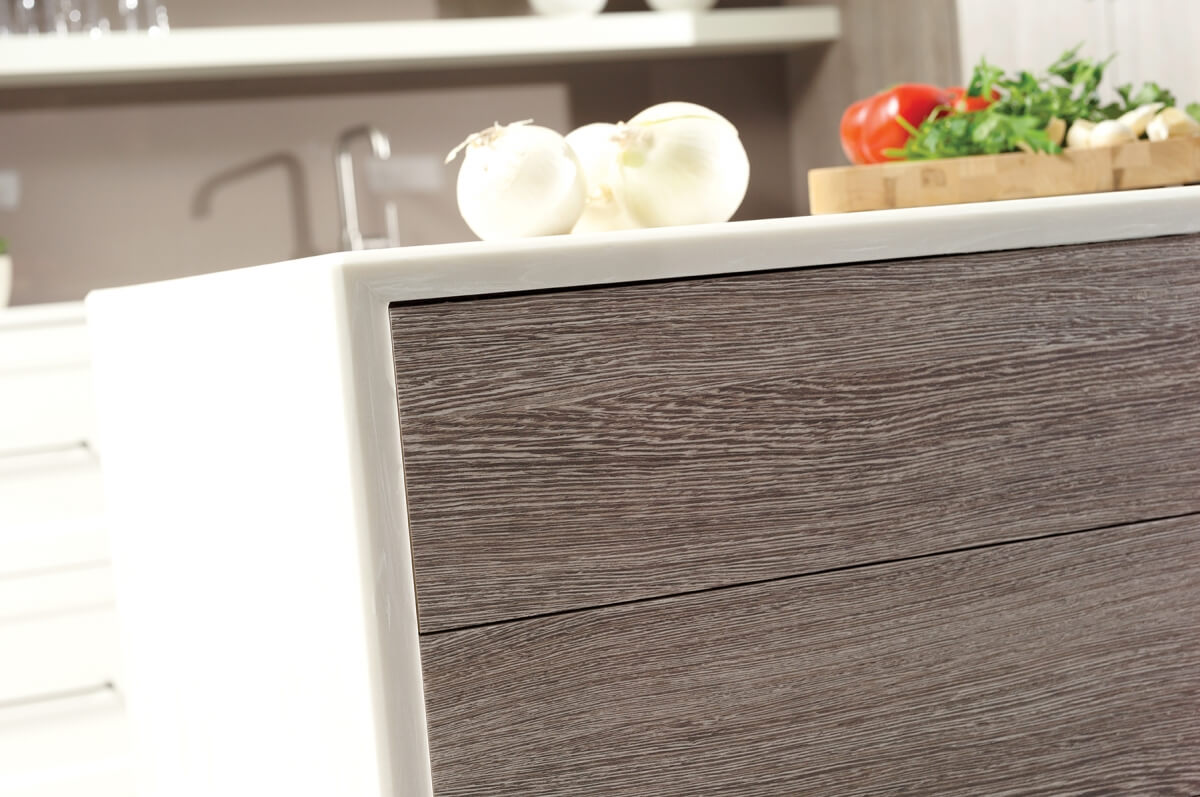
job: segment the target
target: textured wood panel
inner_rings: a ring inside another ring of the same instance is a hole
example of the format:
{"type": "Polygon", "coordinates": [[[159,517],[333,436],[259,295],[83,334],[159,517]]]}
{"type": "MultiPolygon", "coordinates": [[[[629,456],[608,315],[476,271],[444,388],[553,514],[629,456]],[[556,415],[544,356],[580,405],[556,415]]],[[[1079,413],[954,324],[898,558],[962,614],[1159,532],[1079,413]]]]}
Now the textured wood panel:
{"type": "Polygon", "coordinates": [[[1109,525],[1200,510],[1200,237],[1176,238],[721,277],[394,307],[392,311],[411,530],[422,629],[427,631],[896,558],[1020,536],[1109,525]]]}
{"type": "Polygon", "coordinates": [[[1143,794],[1196,795],[1200,787],[1200,523],[1194,517],[1032,541],[422,637],[434,785],[437,795],[848,795],[852,794],[985,795],[1143,794]]]}

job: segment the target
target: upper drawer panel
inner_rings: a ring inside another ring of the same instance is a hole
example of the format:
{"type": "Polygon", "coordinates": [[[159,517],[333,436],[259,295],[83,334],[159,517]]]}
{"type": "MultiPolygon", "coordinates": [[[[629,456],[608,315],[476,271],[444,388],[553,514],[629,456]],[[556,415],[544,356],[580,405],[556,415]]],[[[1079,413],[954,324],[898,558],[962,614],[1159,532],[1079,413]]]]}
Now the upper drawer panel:
{"type": "Polygon", "coordinates": [[[1185,237],[397,305],[391,308],[411,532],[422,630],[429,631],[944,550],[1020,535],[1083,528],[1200,510],[1200,237],[1185,237]]]}

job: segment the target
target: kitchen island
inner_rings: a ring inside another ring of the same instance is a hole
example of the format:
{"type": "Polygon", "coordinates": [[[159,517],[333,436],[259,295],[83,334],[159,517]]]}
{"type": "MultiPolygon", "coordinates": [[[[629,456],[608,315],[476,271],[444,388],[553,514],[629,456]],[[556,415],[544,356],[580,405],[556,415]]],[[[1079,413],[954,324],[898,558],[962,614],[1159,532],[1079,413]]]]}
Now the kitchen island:
{"type": "Polygon", "coordinates": [[[529,240],[348,253],[92,294],[87,301],[131,718],[145,793],[248,795],[744,794],[1198,792],[1200,777],[1200,187],[1167,189],[529,240]]]}

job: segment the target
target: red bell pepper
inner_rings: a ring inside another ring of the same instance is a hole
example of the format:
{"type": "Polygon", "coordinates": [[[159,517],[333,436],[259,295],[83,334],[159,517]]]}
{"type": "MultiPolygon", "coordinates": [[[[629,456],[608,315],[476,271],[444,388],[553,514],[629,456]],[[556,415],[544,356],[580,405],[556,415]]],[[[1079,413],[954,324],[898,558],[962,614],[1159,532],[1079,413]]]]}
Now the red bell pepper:
{"type": "Polygon", "coordinates": [[[970,112],[985,109],[1001,97],[999,92],[994,88],[989,91],[990,96],[967,96],[965,87],[958,86],[945,89],[951,96],[951,107],[957,113],[970,112]]]}
{"type": "Polygon", "coordinates": [[[890,160],[885,151],[903,147],[910,134],[896,119],[901,117],[914,127],[918,126],[941,105],[949,109],[955,97],[946,89],[926,84],[902,84],[853,104],[843,114],[840,126],[842,148],[848,157],[854,164],[877,163],[890,160]]]}

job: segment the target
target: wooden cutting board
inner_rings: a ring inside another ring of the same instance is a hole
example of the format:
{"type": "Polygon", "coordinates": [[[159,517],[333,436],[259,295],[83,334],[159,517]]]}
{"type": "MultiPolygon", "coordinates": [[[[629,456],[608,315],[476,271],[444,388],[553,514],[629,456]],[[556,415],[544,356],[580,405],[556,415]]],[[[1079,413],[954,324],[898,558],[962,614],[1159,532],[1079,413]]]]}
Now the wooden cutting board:
{"type": "Polygon", "coordinates": [[[808,172],[811,213],[823,214],[1086,193],[1200,183],[1200,137],[1157,142],[1138,141],[1114,147],[1067,151],[1058,155],[1011,153],[946,159],[813,169],[808,172]]]}

